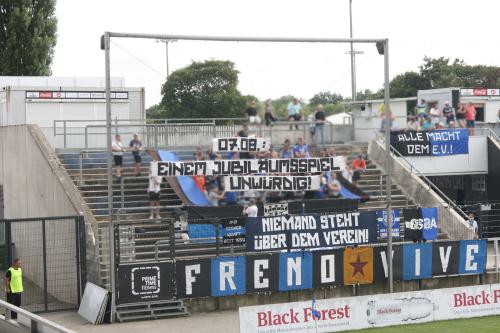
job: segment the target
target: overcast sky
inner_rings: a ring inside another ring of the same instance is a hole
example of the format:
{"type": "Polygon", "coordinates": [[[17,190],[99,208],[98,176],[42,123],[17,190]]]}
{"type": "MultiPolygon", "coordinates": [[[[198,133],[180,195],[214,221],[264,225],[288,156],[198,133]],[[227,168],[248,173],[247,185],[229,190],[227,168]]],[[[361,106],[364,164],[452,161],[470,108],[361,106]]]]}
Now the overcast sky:
{"type": "MultiPolygon", "coordinates": [[[[141,0],[58,0],[56,9],[58,20],[58,37],[52,69],[54,76],[104,76],[104,54],[99,47],[99,39],[104,31],[154,33],[190,35],[262,36],[271,37],[349,37],[349,12],[348,0],[255,0],[251,1],[231,0],[141,0]]],[[[353,0],[354,38],[390,38],[390,69],[391,77],[408,70],[417,70],[425,55],[433,57],[443,56],[464,59],[467,64],[500,65],[500,39],[499,24],[500,0],[455,1],[449,0],[353,0]]],[[[232,60],[240,72],[239,88],[243,94],[252,94],[260,99],[275,98],[289,94],[306,99],[321,91],[331,91],[350,96],[350,60],[347,54],[349,45],[234,43],[178,41],[169,46],[170,71],[186,66],[193,60],[200,61],[212,58],[232,60]]],[[[128,86],[145,87],[147,107],[160,101],[160,87],[166,76],[165,44],[150,40],[113,39],[111,47],[111,75],[125,77],[128,86]]],[[[357,89],[380,89],[383,82],[383,57],[378,55],[374,45],[360,44],[354,48],[365,53],[357,57],[357,89]]]]}

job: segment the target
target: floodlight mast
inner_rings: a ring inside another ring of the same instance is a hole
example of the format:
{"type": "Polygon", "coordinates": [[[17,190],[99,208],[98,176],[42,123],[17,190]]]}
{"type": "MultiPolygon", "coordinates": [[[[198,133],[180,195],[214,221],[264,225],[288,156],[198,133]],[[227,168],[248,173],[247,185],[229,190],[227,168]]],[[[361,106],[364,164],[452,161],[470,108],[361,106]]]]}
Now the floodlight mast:
{"type": "Polygon", "coordinates": [[[388,39],[354,38],[304,38],[282,37],[246,37],[179,35],[151,34],[131,33],[105,32],[101,40],[101,47],[105,52],[106,117],[107,149],[108,155],[107,160],[108,188],[109,241],[110,279],[110,286],[112,294],[111,322],[115,316],[115,269],[114,238],[113,215],[112,167],[111,114],[111,92],[110,49],[110,42],[111,38],[133,38],[142,39],[177,40],[236,42],[307,43],[371,43],[383,45],[384,65],[384,106],[386,123],[384,128],[385,132],[385,158],[386,180],[387,223],[388,237],[387,248],[389,291],[393,292],[392,236],[391,184],[390,171],[390,121],[391,121],[389,93],[389,78],[388,39]]]}

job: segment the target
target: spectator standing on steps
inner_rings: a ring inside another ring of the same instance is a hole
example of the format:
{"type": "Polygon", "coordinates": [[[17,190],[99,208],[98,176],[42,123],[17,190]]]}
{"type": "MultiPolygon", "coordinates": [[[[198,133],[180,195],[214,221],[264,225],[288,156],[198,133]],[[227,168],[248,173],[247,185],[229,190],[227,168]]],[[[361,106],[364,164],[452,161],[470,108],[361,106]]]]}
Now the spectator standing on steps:
{"type": "MultiPolygon", "coordinates": [[[[21,260],[16,258],[12,267],[7,270],[5,280],[5,289],[7,298],[7,302],[16,306],[19,307],[21,306],[21,295],[24,290],[23,287],[22,269],[21,268],[22,263],[21,260]]],[[[11,311],[11,319],[17,319],[17,312],[11,311]]]]}
{"type": "Polygon", "coordinates": [[[449,101],[447,101],[446,100],[445,105],[442,110],[443,112],[443,114],[446,118],[446,122],[449,127],[450,127],[450,123],[454,122],[455,121],[455,117],[453,108],[450,105],[449,101]]]}
{"type": "Polygon", "coordinates": [[[469,213],[469,219],[468,221],[469,225],[469,229],[473,231],[474,232],[473,239],[478,239],[479,237],[478,228],[478,224],[476,220],[475,222],[475,216],[473,213],[469,213]]]}
{"type": "Polygon", "coordinates": [[[256,204],[256,200],[254,199],[250,199],[249,204],[248,206],[244,206],[243,211],[243,215],[245,215],[248,217],[252,218],[256,218],[258,215],[258,208],[256,204]]]}
{"type": "Polygon", "coordinates": [[[468,102],[467,107],[465,109],[465,115],[466,123],[468,130],[470,136],[474,135],[474,131],[476,115],[477,113],[475,107],[472,102],[468,102]]]}
{"type": "Polygon", "coordinates": [[[261,121],[261,119],[258,115],[258,113],[256,107],[256,102],[253,100],[252,100],[249,105],[247,109],[245,109],[244,113],[248,119],[249,124],[253,124],[260,125],[261,121]]]}
{"type": "Polygon", "coordinates": [[[115,139],[112,144],[112,152],[114,160],[115,166],[115,175],[117,178],[121,178],[121,169],[123,162],[123,154],[124,150],[122,145],[121,138],[119,134],[115,134],[115,139]]]}
{"type": "Polygon", "coordinates": [[[138,134],[134,132],[133,139],[130,141],[129,146],[133,155],[135,163],[135,174],[136,176],[140,176],[141,172],[141,163],[142,161],[140,153],[142,149],[142,143],[138,138],[138,134]]]}
{"type": "Polygon", "coordinates": [[[150,204],[150,214],[149,219],[155,219],[153,218],[161,219],[160,212],[160,196],[162,177],[160,176],[155,176],[152,174],[152,170],[150,167],[149,174],[149,180],[148,193],[150,204]]]}

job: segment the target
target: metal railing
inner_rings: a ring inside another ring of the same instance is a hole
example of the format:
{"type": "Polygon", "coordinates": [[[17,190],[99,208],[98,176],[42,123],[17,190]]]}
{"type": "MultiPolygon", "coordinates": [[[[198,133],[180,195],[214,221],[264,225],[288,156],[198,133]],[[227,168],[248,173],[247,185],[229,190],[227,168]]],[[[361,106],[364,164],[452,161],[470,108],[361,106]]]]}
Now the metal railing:
{"type": "Polygon", "coordinates": [[[21,330],[28,330],[33,333],[51,332],[58,333],[77,333],[74,331],[66,328],[60,325],[20,308],[6,302],[0,299],[0,306],[5,312],[5,316],[0,316],[0,321],[6,322],[4,324],[11,325],[15,330],[14,326],[21,330]],[[18,316],[17,322],[11,319],[11,312],[16,312],[18,316]]]}

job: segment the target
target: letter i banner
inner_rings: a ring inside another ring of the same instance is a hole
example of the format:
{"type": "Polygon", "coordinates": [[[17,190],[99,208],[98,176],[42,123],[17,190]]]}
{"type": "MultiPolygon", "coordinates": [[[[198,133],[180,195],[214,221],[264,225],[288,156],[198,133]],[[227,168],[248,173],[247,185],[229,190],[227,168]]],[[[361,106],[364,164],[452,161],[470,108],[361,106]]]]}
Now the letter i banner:
{"type": "Polygon", "coordinates": [[[369,247],[360,247],[356,248],[346,248],[344,251],[344,285],[363,284],[369,284],[373,283],[373,248],[369,247]]]}
{"type": "Polygon", "coordinates": [[[408,280],[428,278],[432,277],[432,243],[421,243],[419,244],[403,244],[403,280],[408,280]]]}

